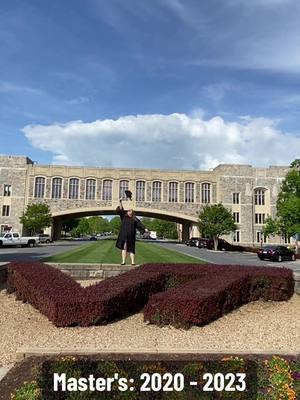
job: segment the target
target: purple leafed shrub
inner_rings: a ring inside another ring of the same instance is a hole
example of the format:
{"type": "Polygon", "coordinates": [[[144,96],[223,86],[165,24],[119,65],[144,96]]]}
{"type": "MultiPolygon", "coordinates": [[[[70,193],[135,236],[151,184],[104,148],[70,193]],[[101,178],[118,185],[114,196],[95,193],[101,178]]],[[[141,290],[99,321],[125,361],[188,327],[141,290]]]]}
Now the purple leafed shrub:
{"type": "Polygon", "coordinates": [[[8,289],[11,293],[15,290],[17,299],[29,302],[46,316],[57,326],[70,326],[74,325],[87,326],[101,323],[105,323],[144,309],[144,320],[160,325],[169,324],[177,326],[203,325],[248,302],[260,299],[271,300],[287,300],[292,296],[294,285],[292,271],[283,268],[248,267],[242,266],[163,264],[148,264],[115,277],[110,278],[95,285],[83,288],[69,276],[54,268],[41,263],[15,262],[8,266],[8,289]]]}

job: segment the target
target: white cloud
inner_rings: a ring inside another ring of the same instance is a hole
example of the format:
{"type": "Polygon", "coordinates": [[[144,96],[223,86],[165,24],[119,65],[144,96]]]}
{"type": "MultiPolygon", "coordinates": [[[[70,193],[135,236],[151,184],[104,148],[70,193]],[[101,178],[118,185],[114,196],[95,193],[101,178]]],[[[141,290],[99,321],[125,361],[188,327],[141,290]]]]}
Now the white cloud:
{"type": "Polygon", "coordinates": [[[91,165],[119,167],[193,169],[211,169],[220,163],[239,163],[252,164],[257,166],[280,165],[289,165],[292,160],[298,157],[300,145],[300,136],[287,134],[279,130],[276,125],[278,121],[262,118],[243,117],[237,122],[227,122],[219,116],[206,120],[199,116],[175,113],[168,115],[155,114],[149,115],[125,116],[115,120],[107,119],[87,123],[80,121],[74,121],[63,124],[41,125],[27,125],[22,130],[28,140],[36,148],[53,153],[53,163],[76,165],[91,165]]]}

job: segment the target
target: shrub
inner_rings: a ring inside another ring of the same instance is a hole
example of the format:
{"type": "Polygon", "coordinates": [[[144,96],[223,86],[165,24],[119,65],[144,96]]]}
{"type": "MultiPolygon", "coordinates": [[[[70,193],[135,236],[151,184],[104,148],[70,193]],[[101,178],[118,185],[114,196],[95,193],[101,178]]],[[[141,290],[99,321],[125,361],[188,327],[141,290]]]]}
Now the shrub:
{"type": "Polygon", "coordinates": [[[95,285],[83,288],[69,276],[54,268],[40,263],[20,263],[16,262],[9,265],[8,270],[8,290],[16,292],[16,297],[31,304],[45,315],[57,326],[65,326],[78,325],[85,326],[108,322],[138,311],[144,308],[144,320],[159,324],[171,324],[178,326],[203,325],[219,317],[244,303],[260,299],[269,300],[287,300],[292,296],[294,285],[292,271],[284,268],[275,268],[217,265],[148,264],[118,276],[110,278],[95,285]]]}

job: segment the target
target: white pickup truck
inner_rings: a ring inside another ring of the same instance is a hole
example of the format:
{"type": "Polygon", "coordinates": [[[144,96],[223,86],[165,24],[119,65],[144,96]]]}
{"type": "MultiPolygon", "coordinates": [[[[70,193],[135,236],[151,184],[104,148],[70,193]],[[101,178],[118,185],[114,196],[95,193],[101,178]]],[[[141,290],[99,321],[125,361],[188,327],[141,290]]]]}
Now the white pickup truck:
{"type": "Polygon", "coordinates": [[[33,247],[39,243],[39,238],[38,236],[34,237],[23,237],[17,232],[9,232],[5,233],[1,233],[0,236],[0,247],[5,246],[21,246],[25,247],[25,246],[29,247],[33,247]]]}

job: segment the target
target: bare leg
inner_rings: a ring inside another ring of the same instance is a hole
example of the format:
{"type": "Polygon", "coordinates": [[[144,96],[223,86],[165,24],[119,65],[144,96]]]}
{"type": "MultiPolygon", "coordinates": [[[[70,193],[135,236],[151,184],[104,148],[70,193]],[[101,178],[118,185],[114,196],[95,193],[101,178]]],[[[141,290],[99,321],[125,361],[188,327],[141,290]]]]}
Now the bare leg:
{"type": "Polygon", "coordinates": [[[125,241],[124,248],[123,248],[121,253],[122,255],[122,264],[125,264],[126,263],[127,251],[127,244],[125,241]]]}
{"type": "Polygon", "coordinates": [[[122,264],[125,264],[126,262],[127,251],[123,249],[122,252],[122,264]]]}
{"type": "Polygon", "coordinates": [[[135,263],[135,254],[134,253],[130,253],[131,264],[134,265],[135,263]]]}

